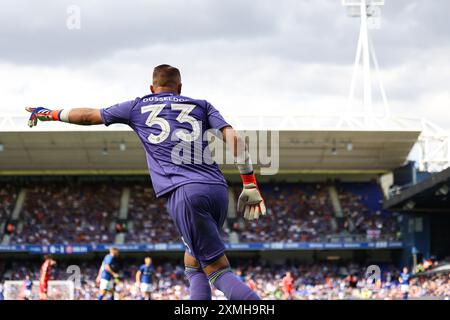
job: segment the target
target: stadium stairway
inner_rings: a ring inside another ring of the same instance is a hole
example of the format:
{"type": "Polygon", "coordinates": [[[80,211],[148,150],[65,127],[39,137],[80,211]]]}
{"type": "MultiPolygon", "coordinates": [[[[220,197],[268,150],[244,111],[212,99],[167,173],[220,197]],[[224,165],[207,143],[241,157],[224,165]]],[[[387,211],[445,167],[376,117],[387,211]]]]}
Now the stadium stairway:
{"type": "Polygon", "coordinates": [[[115,243],[118,244],[124,244],[125,242],[125,234],[123,233],[118,233],[120,234],[116,234],[115,239],[115,243]]]}
{"type": "Polygon", "coordinates": [[[336,188],[334,185],[330,185],[332,186],[329,186],[329,193],[331,201],[334,211],[336,217],[341,218],[343,217],[342,209],[338,195],[338,193],[336,188]]]}
{"type": "MultiPolygon", "coordinates": [[[[123,221],[127,220],[128,218],[128,214],[130,195],[130,188],[125,186],[122,190],[120,205],[118,218],[123,221]]],[[[117,233],[115,237],[115,243],[118,244],[124,244],[125,242],[125,234],[123,233],[117,233]]],[[[131,229],[132,227],[132,222],[128,222],[128,223],[129,228],[131,223],[131,229]]]]}
{"type": "Polygon", "coordinates": [[[122,192],[120,205],[119,214],[119,219],[128,219],[128,211],[130,195],[130,188],[126,187],[122,189],[122,192]]]}
{"type": "Polygon", "coordinates": [[[234,192],[233,187],[229,187],[228,190],[229,199],[228,206],[228,218],[234,219],[237,217],[236,206],[237,206],[234,192]]]}
{"type": "MultiPolygon", "coordinates": [[[[127,224],[127,232],[134,232],[134,225],[133,221],[129,220],[127,224]]],[[[116,236],[116,241],[119,240],[121,239],[119,238],[118,240],[116,236]]],[[[125,239],[124,240],[125,242],[125,239]]]]}
{"type": "MultiPolygon", "coordinates": [[[[19,220],[21,211],[25,201],[26,195],[26,189],[22,188],[19,192],[15,205],[10,218],[13,223],[18,221],[19,220]]],[[[5,234],[1,242],[2,245],[9,245],[10,241],[10,236],[11,235],[5,234]]],[[[21,225],[19,223],[18,228],[21,228],[21,225]]]]}
{"type": "MultiPolygon", "coordinates": [[[[229,197],[228,206],[227,225],[232,225],[233,223],[237,218],[237,201],[235,191],[233,187],[228,187],[228,192],[229,197]]],[[[232,243],[239,243],[239,236],[237,232],[233,231],[232,230],[229,234],[229,242],[232,243]]]]}
{"type": "Polygon", "coordinates": [[[334,185],[330,185],[328,188],[329,196],[332,206],[334,212],[334,216],[332,218],[330,222],[332,228],[335,233],[338,229],[338,224],[337,219],[341,218],[343,216],[342,209],[338,195],[336,187],[334,185]]]}

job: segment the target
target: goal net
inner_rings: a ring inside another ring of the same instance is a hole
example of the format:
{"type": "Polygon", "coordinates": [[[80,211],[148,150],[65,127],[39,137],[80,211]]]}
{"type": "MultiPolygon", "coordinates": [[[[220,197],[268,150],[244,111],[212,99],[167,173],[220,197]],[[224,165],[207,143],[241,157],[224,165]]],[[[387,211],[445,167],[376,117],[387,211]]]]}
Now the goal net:
{"type": "MultiPolygon", "coordinates": [[[[74,282],[66,280],[62,281],[55,280],[48,282],[48,300],[74,300],[75,290],[74,282]]],[[[4,296],[5,300],[23,300],[26,294],[25,290],[24,281],[5,281],[4,286],[4,296]]],[[[31,296],[30,298],[33,300],[39,300],[39,281],[33,281],[31,296]]]]}

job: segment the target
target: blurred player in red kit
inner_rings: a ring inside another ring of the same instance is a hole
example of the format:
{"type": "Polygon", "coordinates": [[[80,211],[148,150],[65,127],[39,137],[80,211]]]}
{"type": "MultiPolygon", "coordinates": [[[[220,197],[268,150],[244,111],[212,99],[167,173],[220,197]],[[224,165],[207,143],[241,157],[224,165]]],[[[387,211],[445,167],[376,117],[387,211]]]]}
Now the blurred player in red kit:
{"type": "Polygon", "coordinates": [[[292,294],[294,290],[294,285],[293,287],[294,280],[292,276],[291,272],[287,272],[285,276],[282,280],[282,288],[284,295],[284,299],[288,300],[292,299],[292,294]]]}
{"type": "Polygon", "coordinates": [[[256,291],[256,284],[255,282],[249,274],[246,278],[246,283],[250,288],[252,291],[256,291]]]}
{"type": "Polygon", "coordinates": [[[50,279],[52,267],[56,264],[56,261],[49,255],[45,255],[44,258],[44,262],[41,267],[40,272],[39,288],[40,294],[40,299],[43,300],[48,300],[48,296],[47,292],[48,288],[48,282],[50,279]]]}

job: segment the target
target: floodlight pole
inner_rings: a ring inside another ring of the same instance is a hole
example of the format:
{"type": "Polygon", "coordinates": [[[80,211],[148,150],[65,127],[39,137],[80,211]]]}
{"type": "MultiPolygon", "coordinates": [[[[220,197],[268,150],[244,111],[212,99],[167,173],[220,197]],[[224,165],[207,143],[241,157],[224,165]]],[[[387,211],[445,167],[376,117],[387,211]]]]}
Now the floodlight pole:
{"type": "MultiPolygon", "coordinates": [[[[361,22],[356,54],[353,69],[347,108],[347,112],[342,114],[336,128],[343,129],[345,124],[347,129],[360,128],[384,128],[383,124],[391,121],[398,122],[402,119],[397,117],[392,117],[381,77],[377,58],[374,47],[369,36],[369,18],[373,18],[377,11],[368,12],[368,8],[373,9],[384,5],[384,0],[342,0],[343,6],[359,9],[356,16],[360,18],[361,22]],[[384,106],[384,114],[381,118],[374,114],[372,95],[372,76],[371,59],[372,59],[376,77],[384,106]],[[357,77],[360,69],[360,65],[362,65],[363,79],[363,104],[362,112],[353,113],[357,77]]],[[[434,172],[450,167],[450,134],[429,121],[418,119],[414,120],[420,122],[421,134],[416,144],[419,148],[420,158],[418,161],[420,170],[434,172]]]]}
{"type": "MultiPolygon", "coordinates": [[[[364,78],[363,96],[364,116],[366,124],[373,115],[372,102],[372,88],[371,75],[370,54],[369,39],[368,35],[367,14],[367,7],[366,0],[361,0],[360,8],[361,16],[361,28],[360,33],[361,41],[357,41],[360,45],[362,50],[363,66],[363,80],[364,78]]],[[[353,71],[356,72],[356,70],[353,71]]]]}
{"type": "Polygon", "coordinates": [[[385,107],[384,112],[384,116],[390,116],[387,100],[379,72],[374,49],[369,37],[369,23],[368,25],[369,14],[368,9],[369,5],[380,6],[384,4],[384,2],[372,3],[366,0],[348,1],[343,0],[343,5],[353,7],[359,11],[358,17],[360,17],[361,21],[356,54],[353,70],[347,107],[348,115],[352,113],[355,96],[355,90],[358,73],[360,69],[360,64],[362,65],[363,81],[363,110],[362,114],[365,125],[369,125],[374,117],[372,87],[372,72],[371,59],[373,59],[377,78],[385,107]]]}

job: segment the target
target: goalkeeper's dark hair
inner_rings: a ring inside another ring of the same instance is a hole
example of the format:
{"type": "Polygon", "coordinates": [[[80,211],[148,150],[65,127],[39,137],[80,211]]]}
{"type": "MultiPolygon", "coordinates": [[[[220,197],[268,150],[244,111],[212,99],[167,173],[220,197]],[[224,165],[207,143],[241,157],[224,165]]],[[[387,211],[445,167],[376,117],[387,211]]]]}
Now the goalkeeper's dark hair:
{"type": "Polygon", "coordinates": [[[177,87],[181,82],[181,74],[178,68],[171,66],[167,64],[162,64],[155,67],[153,73],[153,86],[158,87],[177,87]]]}

